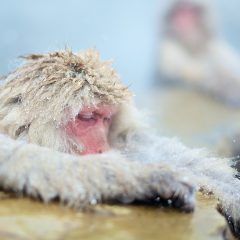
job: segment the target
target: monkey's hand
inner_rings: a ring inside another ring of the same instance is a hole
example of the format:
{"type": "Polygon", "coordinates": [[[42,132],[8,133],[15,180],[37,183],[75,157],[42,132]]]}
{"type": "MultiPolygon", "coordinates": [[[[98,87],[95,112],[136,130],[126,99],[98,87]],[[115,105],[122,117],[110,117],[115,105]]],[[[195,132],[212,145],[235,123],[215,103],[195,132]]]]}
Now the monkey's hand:
{"type": "MultiPolygon", "coordinates": [[[[116,171],[115,176],[112,182],[117,189],[116,194],[111,196],[107,196],[107,198],[122,202],[123,203],[135,203],[133,202],[148,204],[157,204],[174,207],[186,212],[193,212],[195,200],[194,196],[194,188],[189,184],[181,180],[178,176],[168,169],[165,169],[157,165],[142,165],[138,163],[134,164],[127,162],[123,163],[126,167],[130,169],[129,173],[123,169],[120,172],[116,171]]],[[[122,169],[118,167],[117,169],[122,169]]]]}
{"type": "Polygon", "coordinates": [[[95,155],[81,156],[74,156],[54,151],[35,145],[23,143],[13,140],[6,136],[0,135],[0,186],[4,189],[26,194],[35,197],[43,199],[46,202],[58,198],[60,201],[76,207],[103,202],[109,202],[116,201],[124,203],[131,203],[137,201],[150,201],[154,202],[163,200],[175,207],[188,212],[193,210],[194,206],[194,191],[192,186],[179,180],[171,171],[155,165],[146,165],[125,160],[121,155],[115,152],[95,155]]]}

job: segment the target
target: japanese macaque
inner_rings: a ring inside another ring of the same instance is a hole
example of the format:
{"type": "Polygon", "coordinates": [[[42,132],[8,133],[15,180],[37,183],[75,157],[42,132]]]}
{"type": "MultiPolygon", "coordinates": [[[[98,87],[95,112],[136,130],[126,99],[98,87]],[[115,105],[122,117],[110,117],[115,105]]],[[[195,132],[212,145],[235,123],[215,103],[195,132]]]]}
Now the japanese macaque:
{"type": "Polygon", "coordinates": [[[170,139],[156,136],[142,121],[141,115],[132,103],[132,95],[128,88],[121,83],[118,76],[107,62],[101,61],[96,51],[92,49],[77,53],[66,50],[42,54],[34,54],[24,57],[26,62],[6,77],[0,91],[0,185],[1,189],[31,196],[47,202],[58,199],[59,201],[75,207],[84,207],[90,204],[109,202],[131,203],[138,202],[163,203],[187,212],[194,211],[194,189],[200,189],[205,192],[212,193],[219,199],[219,209],[226,215],[230,222],[232,232],[239,237],[239,225],[240,187],[239,180],[234,176],[238,173],[232,168],[233,162],[227,159],[220,159],[213,157],[204,150],[187,148],[176,139],[170,139]]]}
{"type": "Polygon", "coordinates": [[[174,0],[165,17],[163,34],[160,49],[160,55],[159,64],[161,79],[168,83],[179,83],[188,87],[202,91],[216,98],[233,105],[240,105],[240,58],[238,54],[214,32],[214,27],[212,23],[212,15],[208,6],[207,1],[195,0],[174,0]]]}
{"type": "Polygon", "coordinates": [[[204,146],[210,148],[221,156],[228,157],[235,157],[239,155],[240,151],[239,133],[240,127],[240,113],[239,109],[240,101],[240,59],[238,55],[216,32],[211,1],[199,0],[172,0],[165,14],[163,22],[158,65],[159,73],[157,80],[158,88],[155,87],[156,95],[152,94],[154,102],[149,106],[153,106],[158,115],[158,120],[157,124],[163,133],[169,136],[179,136],[183,142],[193,147],[204,146]]]}

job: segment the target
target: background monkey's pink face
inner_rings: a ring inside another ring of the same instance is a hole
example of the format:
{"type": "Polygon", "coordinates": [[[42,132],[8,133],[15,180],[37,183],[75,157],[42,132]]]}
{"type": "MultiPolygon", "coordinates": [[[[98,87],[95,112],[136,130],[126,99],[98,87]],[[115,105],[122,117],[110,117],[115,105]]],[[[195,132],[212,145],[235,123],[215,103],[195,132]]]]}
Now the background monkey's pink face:
{"type": "Polygon", "coordinates": [[[111,125],[113,116],[117,113],[117,107],[112,105],[99,105],[96,107],[84,107],[81,111],[75,118],[70,120],[65,126],[67,134],[71,137],[74,137],[79,143],[83,145],[84,149],[78,153],[84,155],[87,154],[92,154],[101,153],[110,149],[110,146],[108,140],[109,129],[111,125]]]}
{"type": "Polygon", "coordinates": [[[186,33],[193,30],[198,26],[200,18],[201,18],[201,12],[200,8],[194,6],[188,5],[182,5],[184,6],[180,6],[173,11],[170,18],[171,23],[173,27],[176,32],[181,32],[186,33]]]}

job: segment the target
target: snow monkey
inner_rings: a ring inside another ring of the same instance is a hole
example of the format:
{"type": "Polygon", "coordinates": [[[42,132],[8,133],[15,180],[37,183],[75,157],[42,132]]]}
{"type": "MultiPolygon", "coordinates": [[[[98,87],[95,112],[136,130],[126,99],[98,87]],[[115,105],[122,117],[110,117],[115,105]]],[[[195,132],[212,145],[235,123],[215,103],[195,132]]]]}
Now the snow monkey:
{"type": "Polygon", "coordinates": [[[209,5],[209,1],[199,0],[174,0],[166,14],[163,26],[163,34],[160,46],[160,56],[159,63],[160,73],[163,80],[168,83],[180,83],[190,88],[197,89],[225,102],[235,105],[240,105],[240,73],[239,69],[240,63],[240,56],[222,39],[215,32],[212,16],[209,5]]]}
{"type": "Polygon", "coordinates": [[[0,96],[0,187],[4,190],[23,194],[42,199],[45,203],[56,199],[71,206],[80,207],[105,202],[114,202],[125,203],[144,202],[163,203],[189,213],[194,210],[194,195],[195,189],[202,189],[206,192],[211,192],[219,199],[221,212],[226,215],[230,222],[231,229],[235,235],[239,236],[239,227],[240,185],[231,161],[227,159],[218,159],[208,154],[205,150],[189,149],[176,139],[171,139],[157,136],[141,119],[141,114],[134,106],[130,90],[122,84],[118,76],[111,66],[109,62],[101,61],[96,50],[91,49],[77,53],[67,50],[25,56],[25,63],[7,76],[1,86],[0,96]]]}

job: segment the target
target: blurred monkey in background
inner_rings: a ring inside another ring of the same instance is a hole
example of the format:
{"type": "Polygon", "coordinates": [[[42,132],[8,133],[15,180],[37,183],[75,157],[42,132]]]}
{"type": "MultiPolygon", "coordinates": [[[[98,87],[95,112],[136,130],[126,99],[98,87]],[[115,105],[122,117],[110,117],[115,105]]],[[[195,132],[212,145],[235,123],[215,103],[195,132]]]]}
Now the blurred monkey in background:
{"type": "Polygon", "coordinates": [[[165,16],[163,42],[162,40],[160,51],[160,72],[170,80],[179,81],[191,87],[199,89],[204,91],[231,104],[240,104],[240,58],[234,50],[216,34],[213,28],[212,19],[208,5],[205,1],[189,0],[178,0],[173,3],[165,16]]]}
{"type": "Polygon", "coordinates": [[[225,156],[234,156],[238,154],[239,137],[234,137],[240,128],[240,115],[239,111],[240,99],[240,58],[237,52],[228,45],[216,32],[212,8],[207,1],[193,0],[176,0],[171,2],[170,6],[164,16],[162,35],[159,52],[158,69],[158,77],[157,82],[160,87],[157,91],[158,112],[160,120],[159,123],[166,134],[181,136],[185,142],[192,144],[194,146],[210,146],[215,150],[225,156]],[[225,137],[229,140],[222,140],[218,139],[224,139],[225,137]]]}

